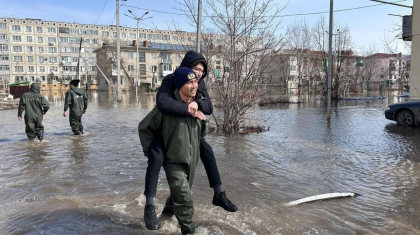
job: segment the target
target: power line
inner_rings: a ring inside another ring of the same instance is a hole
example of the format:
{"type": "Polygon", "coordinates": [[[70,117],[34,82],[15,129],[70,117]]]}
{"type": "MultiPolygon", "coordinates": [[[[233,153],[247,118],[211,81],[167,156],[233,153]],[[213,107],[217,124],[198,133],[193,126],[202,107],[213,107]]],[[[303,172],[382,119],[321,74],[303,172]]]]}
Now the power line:
{"type": "Polygon", "coordinates": [[[106,7],[108,0],[106,0],[99,14],[97,20],[96,18],[95,25],[96,25],[99,19],[103,12],[105,7],[106,7]]]}
{"type": "MultiPolygon", "coordinates": [[[[284,17],[301,16],[307,15],[324,14],[329,13],[329,11],[324,11],[322,12],[302,13],[291,14],[289,15],[269,16],[262,16],[265,17],[275,17],[280,18],[284,17]]],[[[162,11],[155,10],[143,8],[138,7],[124,4],[124,6],[126,6],[139,9],[148,11],[161,13],[165,14],[176,15],[181,15],[185,16],[187,14],[182,13],[178,13],[162,11]]],[[[343,9],[333,11],[335,12],[339,12],[355,10],[366,8],[375,7],[375,6],[386,5],[384,4],[373,4],[375,5],[371,5],[358,7],[343,9]]],[[[202,16],[205,17],[210,18],[217,17],[221,17],[219,16],[202,16]]],[[[406,0],[401,0],[400,1],[396,1],[393,3],[408,1],[406,0]]],[[[237,17],[240,18],[242,17],[237,17]]]]}

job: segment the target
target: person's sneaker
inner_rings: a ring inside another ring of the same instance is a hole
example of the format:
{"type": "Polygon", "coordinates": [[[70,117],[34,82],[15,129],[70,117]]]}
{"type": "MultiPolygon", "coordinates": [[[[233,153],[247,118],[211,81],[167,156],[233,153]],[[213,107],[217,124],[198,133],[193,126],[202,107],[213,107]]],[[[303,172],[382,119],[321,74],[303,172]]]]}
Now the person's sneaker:
{"type": "Polygon", "coordinates": [[[165,203],[164,207],[162,211],[162,215],[170,217],[174,215],[174,206],[172,202],[172,199],[169,197],[168,197],[165,203]]]}
{"type": "Polygon", "coordinates": [[[214,205],[219,206],[226,210],[227,211],[231,212],[235,212],[237,211],[237,207],[228,199],[224,191],[214,195],[212,203],[214,205]]]}
{"type": "Polygon", "coordinates": [[[160,227],[159,221],[155,212],[155,205],[146,205],[144,209],[144,218],[145,224],[147,229],[152,230],[158,230],[160,227]]]}

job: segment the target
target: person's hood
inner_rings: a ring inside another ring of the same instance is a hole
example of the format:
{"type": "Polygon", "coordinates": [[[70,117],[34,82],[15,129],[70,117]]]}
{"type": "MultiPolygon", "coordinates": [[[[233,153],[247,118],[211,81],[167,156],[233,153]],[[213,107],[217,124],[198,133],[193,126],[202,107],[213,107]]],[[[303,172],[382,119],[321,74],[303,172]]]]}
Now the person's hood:
{"type": "Polygon", "coordinates": [[[75,87],[71,89],[78,95],[82,95],[86,92],[84,90],[80,88],[75,87]]]}
{"type": "Polygon", "coordinates": [[[40,86],[36,83],[32,83],[30,87],[30,92],[36,93],[40,93],[40,86]]]}
{"type": "Polygon", "coordinates": [[[180,67],[187,67],[191,69],[192,69],[193,65],[195,66],[196,64],[200,62],[203,63],[204,67],[204,73],[200,80],[205,78],[206,77],[208,72],[207,63],[205,59],[201,54],[194,51],[190,50],[185,55],[180,65],[180,67]]]}

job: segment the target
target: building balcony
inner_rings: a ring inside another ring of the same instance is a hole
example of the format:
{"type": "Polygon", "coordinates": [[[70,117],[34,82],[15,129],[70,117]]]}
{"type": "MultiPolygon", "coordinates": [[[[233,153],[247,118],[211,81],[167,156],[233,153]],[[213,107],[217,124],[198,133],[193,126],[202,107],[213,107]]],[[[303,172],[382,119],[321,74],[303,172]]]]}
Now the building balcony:
{"type": "Polygon", "coordinates": [[[161,63],[170,64],[172,64],[172,59],[162,59],[161,63]]]}

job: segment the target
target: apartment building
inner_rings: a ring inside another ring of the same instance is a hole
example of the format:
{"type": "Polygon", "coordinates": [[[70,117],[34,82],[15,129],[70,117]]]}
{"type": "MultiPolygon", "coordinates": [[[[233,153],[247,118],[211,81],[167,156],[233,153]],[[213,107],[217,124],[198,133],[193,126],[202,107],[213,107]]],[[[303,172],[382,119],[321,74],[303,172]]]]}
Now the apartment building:
{"type": "MultiPolygon", "coordinates": [[[[96,55],[94,51],[104,45],[111,44],[116,41],[117,33],[117,27],[113,25],[106,26],[102,25],[84,24],[64,22],[46,21],[39,19],[32,19],[0,18],[0,80],[10,83],[25,81],[34,81],[38,79],[43,83],[51,82],[55,83],[62,79],[67,82],[76,78],[77,71],[82,79],[89,76],[93,82],[97,81],[98,72],[96,55]],[[78,66],[79,56],[80,61],[78,66]]],[[[162,44],[187,46],[195,43],[196,34],[180,31],[173,32],[165,30],[145,29],[138,29],[124,26],[120,26],[120,37],[122,45],[132,45],[134,40],[141,42],[147,41],[152,45],[162,44]]],[[[173,71],[172,64],[163,62],[153,64],[163,71],[173,71]]],[[[153,73],[143,72],[147,70],[142,62],[139,71],[142,77],[151,80],[153,73]]],[[[131,71],[136,67],[133,63],[134,68],[124,68],[131,71]]],[[[169,46],[167,51],[173,50],[169,46]]],[[[165,54],[158,54],[164,57],[165,54]]],[[[167,73],[163,72],[162,76],[167,73]]]]}

